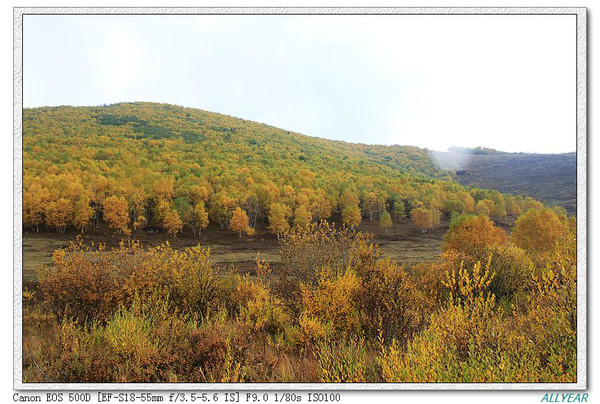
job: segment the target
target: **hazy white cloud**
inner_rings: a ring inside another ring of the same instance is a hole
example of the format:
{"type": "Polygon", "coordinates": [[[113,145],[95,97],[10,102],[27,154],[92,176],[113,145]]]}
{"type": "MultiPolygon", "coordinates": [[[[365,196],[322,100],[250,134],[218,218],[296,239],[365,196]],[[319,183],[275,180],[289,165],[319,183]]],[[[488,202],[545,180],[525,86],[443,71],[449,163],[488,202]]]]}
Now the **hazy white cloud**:
{"type": "Polygon", "coordinates": [[[102,89],[108,98],[107,102],[116,102],[128,98],[129,92],[135,84],[141,81],[144,74],[144,68],[142,60],[144,50],[123,25],[111,25],[102,33],[102,37],[98,43],[86,49],[86,54],[92,67],[91,77],[95,84],[102,89]]]}
{"type": "Polygon", "coordinates": [[[68,104],[85,105],[129,101],[167,102],[251,119],[311,135],[365,143],[410,144],[442,150],[452,145],[493,147],[497,149],[548,152],[575,150],[575,19],[567,16],[226,16],[27,16],[25,27],[25,106],[68,104]],[[48,55],[59,55],[61,61],[49,60],[48,55]]]}

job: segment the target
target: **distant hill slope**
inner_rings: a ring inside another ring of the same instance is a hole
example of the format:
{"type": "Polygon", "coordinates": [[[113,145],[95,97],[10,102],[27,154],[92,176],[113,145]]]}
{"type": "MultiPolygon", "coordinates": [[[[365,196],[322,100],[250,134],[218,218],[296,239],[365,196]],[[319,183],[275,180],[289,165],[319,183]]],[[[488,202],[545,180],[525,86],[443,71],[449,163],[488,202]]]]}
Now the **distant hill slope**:
{"type": "MultiPolygon", "coordinates": [[[[101,150],[116,147],[140,151],[161,143],[178,153],[193,151],[201,158],[211,156],[211,160],[226,161],[240,165],[240,158],[247,167],[285,163],[286,169],[318,168],[328,171],[369,172],[420,175],[430,177],[447,177],[446,173],[440,170],[432,163],[425,150],[412,146],[386,146],[357,144],[308,136],[256,122],[217,113],[167,104],[141,102],[137,103],[122,103],[98,107],[74,107],[68,106],[25,109],[23,119],[25,152],[29,152],[35,145],[60,135],[61,144],[53,144],[59,147],[70,138],[77,137],[76,143],[98,149],[99,159],[114,162],[119,161],[119,156],[107,150],[105,157],[101,150]]],[[[64,161],[50,150],[44,149],[42,154],[52,160],[64,161]]],[[[81,158],[76,154],[69,154],[69,161],[74,162],[81,158]]]]}
{"type": "Polygon", "coordinates": [[[496,189],[501,192],[517,195],[528,195],[550,205],[559,205],[565,207],[569,213],[574,214],[576,210],[576,153],[552,154],[505,153],[487,154],[460,153],[450,152],[431,152],[432,158],[437,161],[442,169],[456,172],[456,179],[463,185],[483,188],[496,189]]]}
{"type": "MultiPolygon", "coordinates": [[[[448,219],[455,212],[472,212],[479,199],[501,202],[499,198],[510,199],[490,191],[474,193],[454,180],[449,172],[438,167],[430,157],[427,150],[411,146],[389,146],[356,144],[307,136],[267,125],[221,114],[166,104],[146,103],[123,103],[97,107],[49,107],[23,110],[23,186],[24,226],[37,230],[42,226],[62,232],[69,228],[83,229],[102,220],[121,233],[147,226],[161,228],[175,234],[185,226],[194,232],[209,222],[229,229],[231,220],[241,227],[248,220],[252,228],[261,227],[278,234],[293,224],[328,219],[357,223],[363,218],[378,219],[386,209],[398,220],[405,218],[418,208],[427,215],[426,226],[432,227],[442,214],[448,219]]],[[[522,199],[514,198],[517,204],[525,205],[522,199]]]]}

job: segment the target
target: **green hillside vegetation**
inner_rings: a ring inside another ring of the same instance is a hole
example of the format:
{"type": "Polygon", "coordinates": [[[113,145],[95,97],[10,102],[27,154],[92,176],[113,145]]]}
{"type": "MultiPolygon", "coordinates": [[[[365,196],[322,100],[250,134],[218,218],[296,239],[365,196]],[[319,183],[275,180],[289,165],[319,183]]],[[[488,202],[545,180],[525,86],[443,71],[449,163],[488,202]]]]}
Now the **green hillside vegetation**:
{"type": "Polygon", "coordinates": [[[104,221],[117,233],[126,234],[149,227],[162,229],[174,236],[183,229],[191,229],[196,235],[211,222],[229,230],[232,215],[239,207],[248,219],[247,229],[237,219],[235,232],[249,234],[262,225],[278,235],[289,227],[337,217],[350,226],[356,226],[362,219],[379,220],[386,210],[396,219],[409,218],[413,209],[420,209],[414,224],[425,229],[434,227],[442,216],[449,218],[453,212],[464,213],[484,212],[495,218],[518,214],[530,207],[539,207],[535,201],[484,190],[470,190],[453,181],[447,172],[438,169],[423,149],[406,146],[376,146],[319,139],[224,115],[170,105],[146,103],[127,103],[100,107],[61,107],[25,109],[23,120],[23,219],[25,227],[39,231],[40,227],[63,232],[69,228],[83,231],[104,221]],[[489,209],[475,209],[482,199],[489,209]]]}

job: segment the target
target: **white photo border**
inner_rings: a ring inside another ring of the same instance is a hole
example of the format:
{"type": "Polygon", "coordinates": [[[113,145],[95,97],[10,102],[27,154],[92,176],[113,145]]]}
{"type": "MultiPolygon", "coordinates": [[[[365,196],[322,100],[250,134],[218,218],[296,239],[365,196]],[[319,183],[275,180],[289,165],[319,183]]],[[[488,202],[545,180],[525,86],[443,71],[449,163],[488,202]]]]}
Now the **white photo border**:
{"type": "Polygon", "coordinates": [[[106,8],[102,7],[62,8],[29,8],[15,7],[13,17],[14,48],[13,61],[14,76],[13,97],[13,140],[14,154],[13,205],[14,209],[13,230],[13,324],[14,328],[13,365],[13,386],[15,390],[122,390],[126,391],[143,390],[167,391],[178,390],[265,390],[324,391],[328,390],[357,391],[385,390],[389,391],[416,390],[585,390],[587,386],[587,224],[587,8],[562,8],[531,7],[515,8],[467,8],[447,7],[443,8],[383,7],[378,8],[360,7],[349,8],[331,7],[275,7],[257,8],[247,7],[171,8],[106,8]],[[23,175],[22,138],[23,78],[23,16],[28,15],[103,15],[334,15],[571,15],[576,17],[576,93],[577,179],[577,383],[251,383],[27,383],[22,382],[22,181],[23,175]]]}

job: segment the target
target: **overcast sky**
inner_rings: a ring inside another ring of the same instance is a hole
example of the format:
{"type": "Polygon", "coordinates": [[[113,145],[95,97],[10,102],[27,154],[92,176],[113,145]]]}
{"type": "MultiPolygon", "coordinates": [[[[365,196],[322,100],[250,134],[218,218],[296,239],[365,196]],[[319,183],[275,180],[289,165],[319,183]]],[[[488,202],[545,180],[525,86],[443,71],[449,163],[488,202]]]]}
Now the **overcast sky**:
{"type": "Polygon", "coordinates": [[[450,146],[484,146],[502,150],[551,153],[576,151],[575,112],[576,81],[575,60],[575,16],[153,16],[46,16],[24,16],[24,106],[97,105],[128,101],[164,102],[237,116],[314,136],[364,143],[413,145],[444,151],[450,146]]]}

